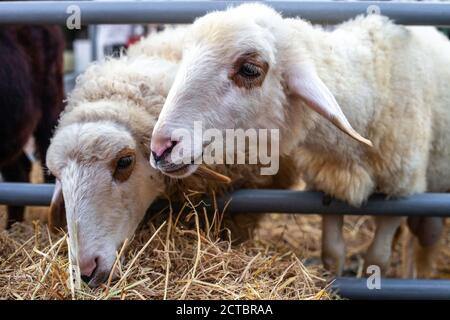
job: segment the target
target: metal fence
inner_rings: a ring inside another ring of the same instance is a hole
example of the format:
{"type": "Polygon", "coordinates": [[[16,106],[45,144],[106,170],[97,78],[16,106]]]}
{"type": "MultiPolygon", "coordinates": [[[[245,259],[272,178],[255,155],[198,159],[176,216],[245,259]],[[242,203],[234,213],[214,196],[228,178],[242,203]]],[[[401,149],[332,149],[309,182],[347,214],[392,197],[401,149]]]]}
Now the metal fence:
{"type": "MultiPolygon", "coordinates": [[[[96,24],[133,23],[187,23],[212,10],[218,10],[241,3],[236,1],[219,1],[205,2],[201,1],[183,2],[178,1],[100,2],[74,1],[46,1],[42,2],[26,1],[0,2],[0,24],[65,24],[71,12],[68,8],[76,5],[80,11],[82,25],[96,24]]],[[[450,216],[450,194],[419,194],[403,199],[387,200],[381,195],[376,195],[370,198],[367,204],[357,209],[337,200],[323,202],[323,194],[315,192],[301,192],[281,190],[241,190],[218,200],[219,208],[231,199],[227,212],[234,213],[270,213],[268,212],[366,215],[429,216],[450,216]]],[[[335,24],[361,14],[380,13],[389,17],[398,23],[409,25],[429,25],[450,26],[450,3],[437,3],[353,2],[264,1],[288,17],[300,16],[315,23],[335,24]]],[[[381,289],[368,290],[365,279],[337,278],[330,288],[339,292],[342,297],[365,299],[450,299],[450,280],[420,280],[382,279],[381,289]]],[[[0,183],[0,203],[12,205],[49,205],[54,185],[38,185],[15,183],[0,183]]],[[[167,204],[159,201],[150,209],[158,210],[167,204]]]]}
{"type": "MultiPolygon", "coordinates": [[[[31,24],[65,24],[70,14],[68,8],[74,5],[80,9],[81,15],[81,23],[85,25],[92,24],[155,23],[190,23],[197,17],[211,11],[224,9],[231,5],[237,5],[245,1],[135,1],[112,2],[104,1],[100,2],[82,1],[42,1],[37,2],[29,1],[0,2],[0,24],[26,23],[31,24]]],[[[316,23],[332,24],[341,22],[354,17],[359,14],[380,13],[389,17],[401,24],[414,25],[429,25],[450,26],[450,6],[445,3],[435,2],[431,3],[421,2],[413,3],[377,1],[349,2],[319,1],[263,1],[288,17],[300,16],[316,23]]]]}
{"type": "MultiPolygon", "coordinates": [[[[245,189],[236,191],[217,200],[217,206],[219,210],[225,209],[229,213],[279,213],[302,214],[328,214],[398,216],[450,216],[450,193],[431,193],[417,194],[406,198],[394,199],[388,199],[383,195],[373,195],[364,206],[357,208],[335,199],[324,198],[324,194],[319,192],[309,192],[285,190],[255,189],[245,189]]],[[[0,204],[20,206],[30,205],[35,206],[47,206],[51,201],[54,185],[50,184],[8,183],[0,183],[0,204]]],[[[157,212],[168,203],[161,200],[149,211],[157,212]]],[[[205,198],[204,202],[207,207],[211,205],[209,200],[205,198]]]]}

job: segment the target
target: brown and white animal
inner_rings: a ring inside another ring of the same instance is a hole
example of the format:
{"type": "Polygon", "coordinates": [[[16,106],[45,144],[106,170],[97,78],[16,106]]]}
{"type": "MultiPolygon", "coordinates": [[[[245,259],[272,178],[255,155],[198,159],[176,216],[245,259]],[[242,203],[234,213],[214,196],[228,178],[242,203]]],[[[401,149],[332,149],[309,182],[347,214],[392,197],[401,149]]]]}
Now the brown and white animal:
{"type": "MultiPolygon", "coordinates": [[[[125,239],[131,239],[146,211],[156,198],[165,195],[174,200],[183,198],[183,193],[192,190],[203,192],[213,191],[218,194],[237,188],[271,187],[276,188],[285,188],[293,185],[296,180],[295,172],[291,171],[289,160],[281,164],[283,168],[277,176],[259,176],[259,166],[215,166],[215,170],[228,176],[233,180],[229,186],[195,176],[181,180],[169,179],[149,165],[149,152],[150,136],[178,68],[178,64],[156,56],[138,55],[130,57],[126,56],[92,65],[77,81],[77,85],[68,100],[68,105],[63,113],[47,154],[47,166],[59,181],[53,198],[52,211],[53,222],[58,227],[61,223],[60,218],[64,206],[72,252],[77,252],[81,273],[92,287],[97,286],[107,278],[117,253],[125,239]]],[[[239,219],[235,224],[240,225],[239,219]]]]}
{"type": "MultiPolygon", "coordinates": [[[[32,164],[24,152],[24,147],[31,137],[35,138],[38,155],[40,159],[45,159],[47,150],[53,130],[56,125],[58,117],[64,106],[63,62],[64,39],[59,26],[2,26],[0,30],[0,110],[2,114],[0,118],[0,171],[5,181],[10,182],[29,182],[32,164]]],[[[8,214],[7,229],[14,223],[23,219],[24,207],[8,206],[8,214]]],[[[45,173],[45,182],[50,182],[54,179],[45,173]]]]}
{"type": "MultiPolygon", "coordinates": [[[[194,121],[201,121],[205,128],[279,128],[281,137],[281,153],[294,154],[303,176],[310,189],[323,191],[327,194],[356,206],[362,205],[373,192],[381,192],[391,197],[400,197],[420,192],[444,192],[450,189],[450,91],[448,87],[450,76],[450,42],[433,27],[405,27],[394,24],[386,18],[375,15],[356,18],[329,31],[316,27],[301,19],[283,19],[281,15],[265,5],[255,3],[242,5],[223,11],[210,13],[196,20],[185,36],[182,62],[153,133],[151,144],[153,165],[164,171],[154,159],[170,158],[173,145],[182,148],[186,141],[173,139],[172,132],[181,129],[192,131],[194,121]]],[[[328,216],[323,218],[323,260],[326,266],[340,274],[344,268],[345,250],[342,234],[343,216],[328,216]]],[[[385,272],[388,266],[393,237],[402,217],[378,217],[376,235],[366,257],[366,265],[379,265],[385,272]]],[[[420,219],[421,228],[413,228],[428,253],[434,248],[442,228],[442,219],[420,219]]],[[[188,164],[180,168],[180,177],[196,171],[196,165],[188,164]]],[[[203,146],[185,147],[192,148],[193,159],[201,158],[203,146]]]]}

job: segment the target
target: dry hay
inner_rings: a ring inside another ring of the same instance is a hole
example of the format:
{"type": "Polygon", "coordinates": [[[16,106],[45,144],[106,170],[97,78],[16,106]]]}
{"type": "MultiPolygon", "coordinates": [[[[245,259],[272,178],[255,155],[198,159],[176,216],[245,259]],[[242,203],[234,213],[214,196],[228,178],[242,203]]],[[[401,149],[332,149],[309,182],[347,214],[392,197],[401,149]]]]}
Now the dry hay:
{"type": "Polygon", "coordinates": [[[196,221],[196,229],[185,229],[179,220],[170,218],[163,222],[152,220],[141,228],[125,253],[125,265],[121,264],[121,259],[117,259],[115,268],[118,274],[118,279],[109,281],[103,287],[93,290],[82,283],[70,279],[66,237],[49,235],[46,227],[39,224],[16,224],[10,232],[2,231],[0,235],[0,298],[13,299],[206,299],[328,299],[333,297],[326,291],[327,280],[322,277],[323,271],[318,265],[305,267],[303,260],[284,246],[276,246],[264,245],[257,240],[252,240],[235,247],[225,240],[219,240],[213,226],[206,231],[199,229],[197,212],[189,216],[196,221]]]}
{"type": "MultiPolygon", "coordinates": [[[[114,269],[118,275],[118,279],[108,281],[106,285],[93,291],[80,281],[73,282],[69,270],[67,239],[64,234],[51,235],[45,225],[47,208],[43,207],[28,207],[25,215],[27,222],[14,225],[11,231],[2,230],[6,222],[5,206],[0,206],[0,298],[13,299],[185,299],[329,299],[334,297],[326,290],[329,283],[323,276],[325,271],[318,265],[305,267],[302,259],[284,242],[273,245],[268,242],[259,241],[257,237],[238,246],[234,246],[227,240],[220,239],[218,235],[221,231],[217,223],[210,223],[206,231],[199,227],[198,214],[195,210],[185,218],[194,220],[194,229],[186,229],[184,224],[179,217],[166,219],[162,215],[156,216],[140,228],[127,250],[122,253],[125,258],[125,264],[118,258],[114,269]]],[[[43,181],[39,165],[34,163],[31,180],[35,182],[43,181]]]]}
{"type": "MultiPolygon", "coordinates": [[[[257,231],[257,236],[262,243],[284,244],[297,255],[306,258],[305,265],[320,264],[321,240],[321,217],[316,215],[285,215],[274,214],[266,216],[257,231]]],[[[363,258],[374,236],[375,230],[374,220],[369,216],[345,216],[343,229],[346,246],[346,262],[344,275],[361,277],[365,275],[363,267],[363,258]]],[[[386,276],[394,278],[407,278],[411,276],[409,270],[414,248],[416,244],[407,226],[403,223],[396,234],[393,245],[393,252],[391,260],[391,265],[386,276]]],[[[443,279],[450,279],[450,219],[447,218],[438,252],[435,257],[436,265],[436,271],[432,278],[443,279]]]]}
{"type": "MultiPolygon", "coordinates": [[[[16,224],[11,231],[0,231],[0,298],[13,299],[233,299],[328,299],[337,298],[328,292],[330,276],[322,269],[320,260],[321,217],[314,215],[265,215],[251,240],[237,246],[231,245],[230,241],[218,239],[219,227],[213,224],[204,230],[200,227],[197,219],[203,216],[194,210],[187,218],[194,227],[186,229],[185,218],[169,215],[158,215],[141,227],[123,255],[125,259],[124,265],[119,258],[115,267],[119,277],[94,291],[78,280],[74,285],[70,278],[66,239],[64,235],[50,235],[45,225],[38,222],[16,224]]],[[[374,222],[369,216],[345,218],[344,233],[347,245],[346,275],[363,276],[363,254],[369,245],[374,233],[374,222]]],[[[401,277],[405,276],[407,248],[412,238],[404,225],[396,237],[391,269],[388,276],[401,277]]],[[[438,278],[450,278],[450,218],[447,222],[442,249],[438,258],[438,278]]],[[[46,208],[27,208],[28,222],[38,218],[44,220],[46,208]]],[[[0,218],[5,216],[4,209],[0,207],[0,218]]]]}
{"type": "MultiPolygon", "coordinates": [[[[45,225],[28,223],[16,224],[11,231],[0,231],[0,298],[17,299],[178,299],[326,299],[336,298],[326,290],[329,283],[327,273],[320,267],[320,218],[315,216],[269,215],[264,218],[253,239],[238,246],[232,246],[229,241],[219,239],[212,225],[209,233],[199,228],[186,229],[181,222],[170,222],[178,219],[154,219],[141,228],[125,253],[125,265],[118,259],[116,268],[120,277],[95,291],[82,284],[78,290],[69,283],[66,236],[50,236],[45,225]]],[[[348,217],[345,224],[345,235],[348,245],[347,275],[362,275],[362,256],[373,235],[373,221],[366,217],[348,217]]],[[[448,222],[444,245],[438,261],[438,278],[450,278],[450,235],[448,222]]],[[[406,236],[402,234],[406,228],[397,237],[390,276],[402,277],[404,268],[402,253],[406,236]]],[[[190,218],[195,219],[196,213],[190,218]]]]}

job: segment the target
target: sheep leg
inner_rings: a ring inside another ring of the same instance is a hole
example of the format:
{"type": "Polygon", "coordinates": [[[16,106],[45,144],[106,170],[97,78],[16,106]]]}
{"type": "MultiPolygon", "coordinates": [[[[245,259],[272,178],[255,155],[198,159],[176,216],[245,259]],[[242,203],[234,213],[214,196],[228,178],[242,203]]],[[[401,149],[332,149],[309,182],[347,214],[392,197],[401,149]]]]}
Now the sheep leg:
{"type": "Polygon", "coordinates": [[[392,244],[394,236],[396,231],[399,227],[404,217],[390,217],[385,216],[381,217],[375,217],[376,225],[376,231],[375,236],[367,252],[365,259],[365,271],[369,266],[374,265],[379,267],[383,275],[385,274],[389,267],[390,258],[392,249],[392,244]]]}
{"type": "Polygon", "coordinates": [[[322,260],[325,267],[328,270],[339,276],[343,273],[345,261],[345,245],[342,232],[344,216],[342,215],[324,215],[322,218],[322,260]]]}
{"type": "MultiPolygon", "coordinates": [[[[31,170],[31,163],[27,157],[23,152],[21,155],[7,165],[3,166],[1,170],[3,177],[6,182],[29,182],[31,170]]],[[[23,220],[24,212],[25,208],[22,206],[7,206],[8,215],[7,228],[8,230],[15,222],[19,222],[23,220]]]]}
{"type": "Polygon", "coordinates": [[[411,231],[417,238],[418,242],[415,246],[415,252],[416,274],[418,278],[428,278],[433,276],[435,269],[434,263],[433,263],[435,254],[438,252],[440,245],[440,241],[444,226],[444,219],[440,217],[410,217],[408,220],[408,225],[411,231]]]}
{"type": "Polygon", "coordinates": [[[402,278],[414,278],[414,270],[415,266],[414,259],[414,236],[408,227],[402,224],[401,229],[402,227],[402,249],[401,253],[402,267],[402,278]]]}

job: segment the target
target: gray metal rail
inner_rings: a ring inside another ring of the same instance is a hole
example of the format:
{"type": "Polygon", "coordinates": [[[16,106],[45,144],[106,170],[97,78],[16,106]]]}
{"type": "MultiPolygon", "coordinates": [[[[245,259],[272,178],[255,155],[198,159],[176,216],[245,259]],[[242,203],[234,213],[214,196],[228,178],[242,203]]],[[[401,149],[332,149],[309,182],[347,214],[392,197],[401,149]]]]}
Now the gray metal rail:
{"type": "MultiPolygon", "coordinates": [[[[306,192],[283,190],[239,190],[218,200],[218,207],[223,209],[227,202],[231,199],[226,211],[230,213],[268,213],[329,214],[364,215],[422,216],[450,216],[450,194],[428,193],[414,195],[406,198],[386,200],[384,195],[375,195],[370,198],[367,204],[359,208],[353,207],[337,200],[325,201],[322,192],[306,192]]],[[[19,206],[23,205],[46,206],[50,203],[54,186],[49,184],[5,183],[0,183],[0,204],[13,205],[19,206]]],[[[151,211],[159,211],[168,204],[162,200],[152,206],[151,211]]],[[[209,202],[206,198],[205,202],[208,206],[209,202]]]]}
{"type": "Polygon", "coordinates": [[[342,297],[350,299],[362,299],[387,300],[391,299],[402,300],[450,300],[450,280],[424,280],[402,279],[390,279],[382,278],[380,281],[380,289],[369,289],[367,285],[367,280],[365,279],[342,277],[334,280],[331,286],[331,290],[338,293],[342,297]]]}
{"type": "MultiPolygon", "coordinates": [[[[237,5],[243,1],[213,1],[209,2],[201,1],[136,1],[117,2],[63,1],[11,1],[7,2],[0,2],[0,24],[65,24],[72,11],[67,11],[69,7],[75,5],[81,10],[81,24],[112,24],[135,23],[188,23],[210,11],[224,9],[231,5],[237,5]]],[[[288,17],[300,16],[315,23],[332,24],[339,23],[361,14],[378,13],[389,17],[399,24],[412,25],[431,25],[450,26],[450,3],[408,3],[376,1],[372,2],[343,2],[325,1],[321,2],[295,1],[263,1],[288,17]]]]}
{"type": "Polygon", "coordinates": [[[0,204],[6,205],[21,206],[47,206],[50,204],[54,188],[54,184],[42,184],[20,183],[0,183],[0,204]]]}

